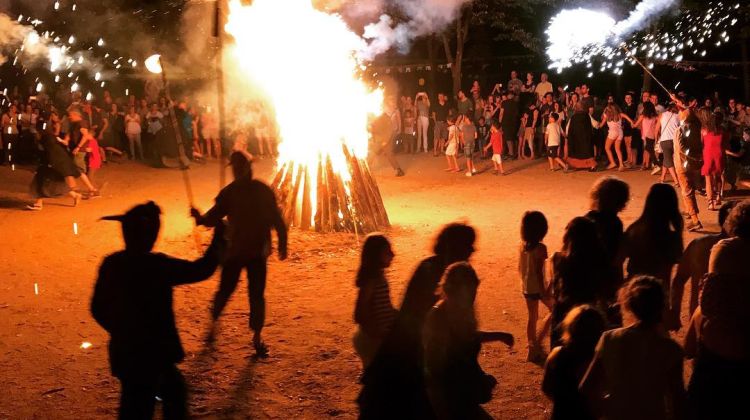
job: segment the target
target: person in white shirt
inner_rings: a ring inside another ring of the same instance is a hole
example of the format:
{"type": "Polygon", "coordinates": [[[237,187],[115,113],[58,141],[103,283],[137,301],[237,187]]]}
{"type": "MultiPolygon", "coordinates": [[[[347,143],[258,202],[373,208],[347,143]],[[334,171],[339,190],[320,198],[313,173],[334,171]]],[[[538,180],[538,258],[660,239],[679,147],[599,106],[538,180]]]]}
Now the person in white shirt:
{"type": "Polygon", "coordinates": [[[561,159],[560,154],[561,139],[564,134],[562,129],[559,123],[560,117],[555,111],[549,115],[549,121],[546,127],[545,134],[545,144],[547,148],[547,154],[551,172],[557,170],[555,163],[558,163],[566,172],[568,169],[568,165],[561,159]]]}
{"type": "Polygon", "coordinates": [[[130,152],[130,159],[135,161],[136,157],[135,152],[136,145],[139,152],[140,160],[144,160],[143,149],[141,141],[141,120],[140,116],[136,111],[135,106],[131,106],[128,114],[124,117],[125,125],[125,132],[129,142],[130,152]]]}
{"type": "Polygon", "coordinates": [[[657,127],[657,137],[659,140],[659,145],[662,152],[663,158],[661,178],[661,182],[665,181],[667,169],[671,176],[677,186],[678,182],[674,162],[674,140],[680,125],[680,121],[678,116],[676,107],[672,104],[659,116],[659,123],[657,127]]]}
{"type": "Polygon", "coordinates": [[[538,98],[538,102],[543,102],[544,98],[547,93],[553,93],[553,86],[548,80],[548,75],[545,73],[541,73],[541,81],[537,85],[535,91],[538,98]]]}

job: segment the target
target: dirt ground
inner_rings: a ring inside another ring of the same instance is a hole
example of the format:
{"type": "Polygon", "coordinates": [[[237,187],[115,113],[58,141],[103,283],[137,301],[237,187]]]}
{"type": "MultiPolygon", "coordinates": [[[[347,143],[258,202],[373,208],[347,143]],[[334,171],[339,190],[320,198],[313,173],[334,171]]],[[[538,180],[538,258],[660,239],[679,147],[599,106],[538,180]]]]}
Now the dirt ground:
{"type": "MultiPolygon", "coordinates": [[[[156,250],[184,258],[196,258],[198,252],[179,171],[125,163],[108,165],[101,171],[100,182],[107,181],[102,198],[71,207],[68,198],[49,199],[41,212],[24,211],[32,168],[0,167],[0,384],[0,419],[73,419],[110,418],[116,414],[119,386],[108,370],[105,332],[91,318],[88,305],[101,258],[123,247],[118,223],[97,221],[101,216],[119,213],[151,198],[163,207],[163,229],[156,250]],[[93,343],[88,349],[81,348],[83,342],[93,343]]],[[[264,333],[273,357],[260,361],[253,360],[248,327],[248,305],[245,283],[238,288],[226,311],[213,349],[203,341],[208,326],[210,301],[218,283],[218,273],[205,282],[175,289],[175,313],[187,356],[181,367],[191,387],[191,413],[200,418],[355,418],[360,364],[351,346],[353,305],[355,298],[354,275],[358,260],[358,240],[351,234],[320,235],[292,230],[290,234],[290,258],[284,262],[271,258],[267,290],[268,326],[264,333]]],[[[374,170],[393,226],[388,232],[397,255],[389,274],[394,302],[400,303],[405,284],[420,259],[429,255],[431,243],[439,226],[452,221],[467,221],[478,229],[477,251],[472,260],[482,280],[478,295],[477,310],[481,329],[511,331],[518,339],[514,351],[499,344],[484,345],[480,362],[486,371],[500,379],[493,400],[484,407],[496,418],[547,418],[551,406],[540,390],[541,368],[525,361],[525,308],[516,271],[520,216],[528,209],[542,210],[548,217],[551,230],[545,241],[551,252],[559,249],[564,226],[573,217],[587,212],[589,186],[603,173],[550,173],[545,162],[511,162],[508,176],[494,176],[488,171],[472,178],[443,172],[444,160],[423,155],[415,157],[398,156],[408,175],[398,179],[380,162],[374,170]]],[[[218,165],[214,162],[189,170],[199,208],[209,208],[218,187],[218,165]]],[[[639,170],[617,173],[631,184],[633,200],[622,216],[626,226],[639,215],[648,188],[657,179],[639,170]]],[[[707,231],[717,232],[716,213],[705,210],[705,200],[701,200],[703,222],[707,231]]],[[[255,167],[259,178],[271,177],[272,163],[263,159],[255,167]]],[[[198,231],[207,242],[208,231],[198,231]]]]}

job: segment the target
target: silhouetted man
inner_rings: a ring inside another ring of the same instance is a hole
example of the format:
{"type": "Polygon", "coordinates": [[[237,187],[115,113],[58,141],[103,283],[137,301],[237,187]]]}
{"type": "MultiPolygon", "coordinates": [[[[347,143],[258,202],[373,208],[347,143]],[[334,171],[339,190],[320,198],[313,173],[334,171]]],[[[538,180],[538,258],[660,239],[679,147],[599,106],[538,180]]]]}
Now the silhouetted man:
{"type": "Polygon", "coordinates": [[[267,259],[271,252],[271,229],[277,230],[279,259],[284,260],[287,256],[287,229],[277,205],[275,195],[269,186],[252,178],[252,167],[246,156],[239,152],[234,152],[230,157],[230,164],[233,169],[234,181],[222,190],[216,198],[214,206],[203,216],[195,207],[190,210],[198,225],[215,226],[221,223],[225,216],[228,220],[229,243],[222,271],[219,289],[215,295],[212,310],[212,317],[214,321],[218,319],[237,285],[241,271],[244,267],[247,275],[250,306],[250,328],[254,331],[253,344],[258,356],[266,356],[269,350],[260,337],[265,319],[265,302],[264,293],[266,282],[267,259]]]}
{"type": "Polygon", "coordinates": [[[213,241],[202,257],[194,262],[173,258],[164,254],[151,252],[160,228],[160,209],[153,201],[135,207],[122,215],[105,217],[101,220],[120,220],[126,246],[124,250],[107,256],[101,265],[91,304],[92,317],[110,334],[109,353],[111,371],[122,383],[119,419],[149,419],[153,417],[157,395],[162,400],[165,419],[187,419],[187,394],[184,380],[176,364],[184,358],[184,353],[175,324],[172,291],[173,286],[197,282],[208,278],[214,273],[219,261],[218,252],[223,235],[223,226],[215,230],[213,241]]]}

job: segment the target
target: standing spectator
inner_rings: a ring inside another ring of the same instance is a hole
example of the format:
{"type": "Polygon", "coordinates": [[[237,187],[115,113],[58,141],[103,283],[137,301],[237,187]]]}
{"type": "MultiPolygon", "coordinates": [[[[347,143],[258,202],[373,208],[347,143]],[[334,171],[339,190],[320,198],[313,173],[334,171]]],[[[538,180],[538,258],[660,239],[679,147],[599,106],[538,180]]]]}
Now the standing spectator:
{"type": "Polygon", "coordinates": [[[473,112],[473,106],[472,101],[468,99],[463,91],[459,90],[457,93],[457,111],[459,116],[464,116],[473,112]]]}
{"type": "Polygon", "coordinates": [[[725,154],[727,147],[727,135],[721,127],[723,120],[722,114],[718,113],[713,114],[707,109],[704,108],[699,111],[699,118],[701,119],[702,127],[701,133],[703,144],[703,165],[700,173],[705,177],[706,183],[706,190],[709,210],[717,210],[721,205],[721,199],[723,188],[723,177],[725,165],[725,154]]]}
{"type": "Polygon", "coordinates": [[[604,332],[597,346],[594,357],[580,385],[580,392],[587,397],[591,410],[597,418],[617,419],[686,419],[686,395],[683,382],[683,355],[681,347],[664,333],[661,327],[665,306],[665,292],[659,279],[641,275],[630,282],[621,295],[622,310],[634,318],[634,322],[628,326],[604,332]]]}
{"type": "Polygon", "coordinates": [[[530,103],[522,118],[522,126],[524,127],[523,140],[519,145],[518,152],[518,156],[522,159],[526,159],[525,151],[525,147],[528,146],[530,150],[530,154],[529,158],[533,160],[536,159],[535,146],[534,142],[536,129],[539,122],[539,111],[536,107],[536,103],[530,103]]]}
{"type": "Polygon", "coordinates": [[[633,94],[629,92],[625,95],[622,111],[628,118],[623,121],[623,133],[627,157],[625,161],[626,166],[636,166],[637,154],[636,143],[640,138],[638,130],[634,128],[634,121],[638,120],[637,107],[633,100],[633,94]]]}
{"type": "Polygon", "coordinates": [[[650,101],[654,106],[658,114],[661,114],[667,109],[659,103],[659,98],[658,94],[654,93],[650,93],[650,101]]]}
{"type": "Polygon", "coordinates": [[[537,104],[536,84],[534,81],[534,75],[530,72],[526,72],[526,80],[523,85],[521,90],[520,99],[523,107],[527,107],[532,103],[537,104]]]}
{"type": "Polygon", "coordinates": [[[408,154],[418,153],[419,146],[417,142],[417,138],[415,136],[416,130],[418,129],[417,122],[411,110],[404,111],[403,126],[403,132],[401,136],[403,147],[404,145],[404,152],[408,154]]]}
{"type": "Polygon", "coordinates": [[[415,101],[416,107],[417,122],[416,152],[420,152],[420,146],[424,153],[429,153],[428,135],[430,108],[430,102],[426,92],[421,92],[416,95],[415,101]]]}
{"type": "Polygon", "coordinates": [[[643,211],[640,217],[626,229],[623,247],[623,254],[627,260],[627,271],[629,278],[638,275],[647,275],[655,277],[661,280],[666,288],[669,283],[674,265],[678,263],[683,251],[683,241],[682,237],[683,221],[679,208],[678,201],[674,188],[665,184],[653,184],[647,196],[643,211]]]}
{"type": "Polygon", "coordinates": [[[160,145],[161,143],[160,138],[163,134],[164,124],[163,126],[164,114],[159,109],[157,104],[153,103],[149,112],[147,115],[146,123],[151,152],[153,157],[158,157],[162,152],[160,145]]]}
{"type": "Polygon", "coordinates": [[[481,88],[479,82],[480,81],[474,80],[471,87],[470,92],[474,95],[481,97],[482,91],[481,93],[481,88]]]}
{"type": "Polygon", "coordinates": [[[477,119],[478,122],[476,126],[477,136],[477,143],[478,149],[480,153],[480,159],[483,159],[485,156],[485,148],[489,141],[490,134],[491,128],[491,121],[482,116],[477,119]]]}
{"type": "Polygon", "coordinates": [[[657,160],[655,152],[655,140],[657,132],[658,115],[654,106],[651,102],[644,102],[642,105],[642,111],[638,119],[633,125],[634,127],[641,126],[641,136],[643,140],[643,145],[644,149],[642,167],[643,170],[650,169],[651,165],[657,166],[657,160]]]}
{"type": "Polygon", "coordinates": [[[447,96],[443,93],[438,93],[438,102],[432,109],[432,114],[434,121],[435,119],[433,146],[433,155],[437,156],[442,153],[445,147],[445,143],[448,138],[448,125],[447,123],[449,111],[447,103],[447,96]]]}
{"type": "Polygon", "coordinates": [[[548,81],[548,77],[547,73],[541,73],[540,77],[541,81],[536,85],[535,92],[537,96],[537,100],[541,103],[544,99],[547,94],[553,92],[553,85],[548,81]]]}
{"type": "Polygon", "coordinates": [[[474,107],[473,112],[473,117],[472,121],[477,123],[480,117],[484,115],[485,106],[486,104],[484,99],[477,93],[472,93],[473,107],[474,107]]]}
{"type": "Polygon", "coordinates": [[[567,164],[561,159],[560,146],[562,143],[563,131],[559,123],[559,114],[552,112],[548,117],[549,122],[546,127],[545,134],[545,145],[547,148],[547,155],[551,171],[557,170],[555,163],[560,165],[566,172],[569,169],[567,164]]]}
{"type": "Polygon", "coordinates": [[[354,346],[363,363],[363,370],[369,366],[378,350],[383,340],[390,330],[397,313],[391,301],[389,286],[384,270],[390,266],[394,256],[390,243],[385,236],[378,234],[372,234],[365,239],[361,254],[361,262],[356,277],[356,285],[359,289],[354,314],[355,323],[358,324],[358,329],[354,337],[354,346]]]}
{"type": "Polygon", "coordinates": [[[477,136],[477,131],[469,114],[459,117],[461,122],[458,122],[461,141],[466,159],[466,167],[467,165],[465,176],[470,177],[477,173],[473,162],[473,154],[477,136]]]}
{"type": "Polygon", "coordinates": [[[125,127],[125,133],[128,139],[130,149],[130,159],[135,161],[136,157],[135,151],[136,145],[139,152],[140,160],[144,160],[143,149],[141,141],[141,120],[134,106],[130,106],[128,114],[124,117],[125,127]]]}
{"type": "Polygon", "coordinates": [[[567,315],[562,323],[562,345],[554,348],[550,353],[545,364],[542,385],[542,389],[546,396],[552,400],[553,404],[551,419],[556,420],[576,419],[581,420],[591,420],[595,419],[578,389],[580,383],[593,358],[596,345],[606,327],[606,322],[601,312],[592,306],[588,305],[574,307],[567,315]]]}
{"type": "Polygon", "coordinates": [[[506,98],[502,103],[499,118],[500,124],[502,128],[503,136],[508,146],[508,152],[511,157],[519,158],[521,155],[514,155],[517,149],[516,144],[518,138],[517,134],[519,129],[520,119],[520,114],[519,104],[515,97],[515,93],[513,91],[509,91],[506,98]]]}
{"type": "Polygon", "coordinates": [[[581,87],[581,92],[580,101],[583,105],[584,109],[587,113],[591,113],[594,108],[595,104],[594,97],[590,96],[590,93],[588,85],[584,84],[581,87]]]}
{"type": "Polygon", "coordinates": [[[513,93],[516,97],[520,94],[524,84],[519,78],[518,80],[518,75],[517,71],[513,70],[511,72],[510,79],[507,84],[508,91],[513,93]]]}
{"type": "Polygon", "coordinates": [[[575,111],[569,121],[567,126],[566,159],[569,166],[578,169],[585,168],[591,171],[596,171],[597,165],[593,152],[593,139],[594,133],[591,119],[582,102],[575,102],[575,111]]]}
{"type": "Polygon", "coordinates": [[[493,172],[496,176],[498,172],[505,175],[502,163],[503,143],[502,131],[500,125],[497,121],[493,121],[490,130],[490,142],[485,148],[485,153],[488,148],[492,147],[492,154],[493,172]]]}
{"type": "Polygon", "coordinates": [[[750,189],[750,128],[745,128],[743,132],[743,136],[739,146],[738,150],[734,151],[727,149],[725,153],[729,156],[725,173],[725,181],[729,184],[732,191],[737,189],[738,184],[744,185],[750,189]]]}
{"type": "Polygon", "coordinates": [[[13,158],[13,147],[18,147],[19,132],[18,131],[18,114],[16,105],[11,105],[6,113],[3,114],[2,119],[2,148],[5,152],[2,161],[0,164],[11,163],[13,158]]]}

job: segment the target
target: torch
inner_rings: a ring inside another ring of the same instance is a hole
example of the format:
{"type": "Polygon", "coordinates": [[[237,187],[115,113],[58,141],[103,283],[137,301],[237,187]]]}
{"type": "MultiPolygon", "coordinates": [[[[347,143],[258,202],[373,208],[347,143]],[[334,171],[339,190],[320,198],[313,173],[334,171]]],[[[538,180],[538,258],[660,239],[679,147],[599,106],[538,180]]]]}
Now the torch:
{"type": "MultiPolygon", "coordinates": [[[[178,159],[180,163],[180,168],[190,207],[194,207],[194,199],[190,179],[187,171],[189,167],[184,145],[179,125],[172,105],[168,107],[169,116],[175,135],[176,142],[178,147],[178,159]]],[[[162,81],[164,86],[167,101],[171,103],[171,98],[166,73],[162,64],[161,55],[155,54],[145,60],[144,64],[150,73],[161,74],[162,81]]]]}

